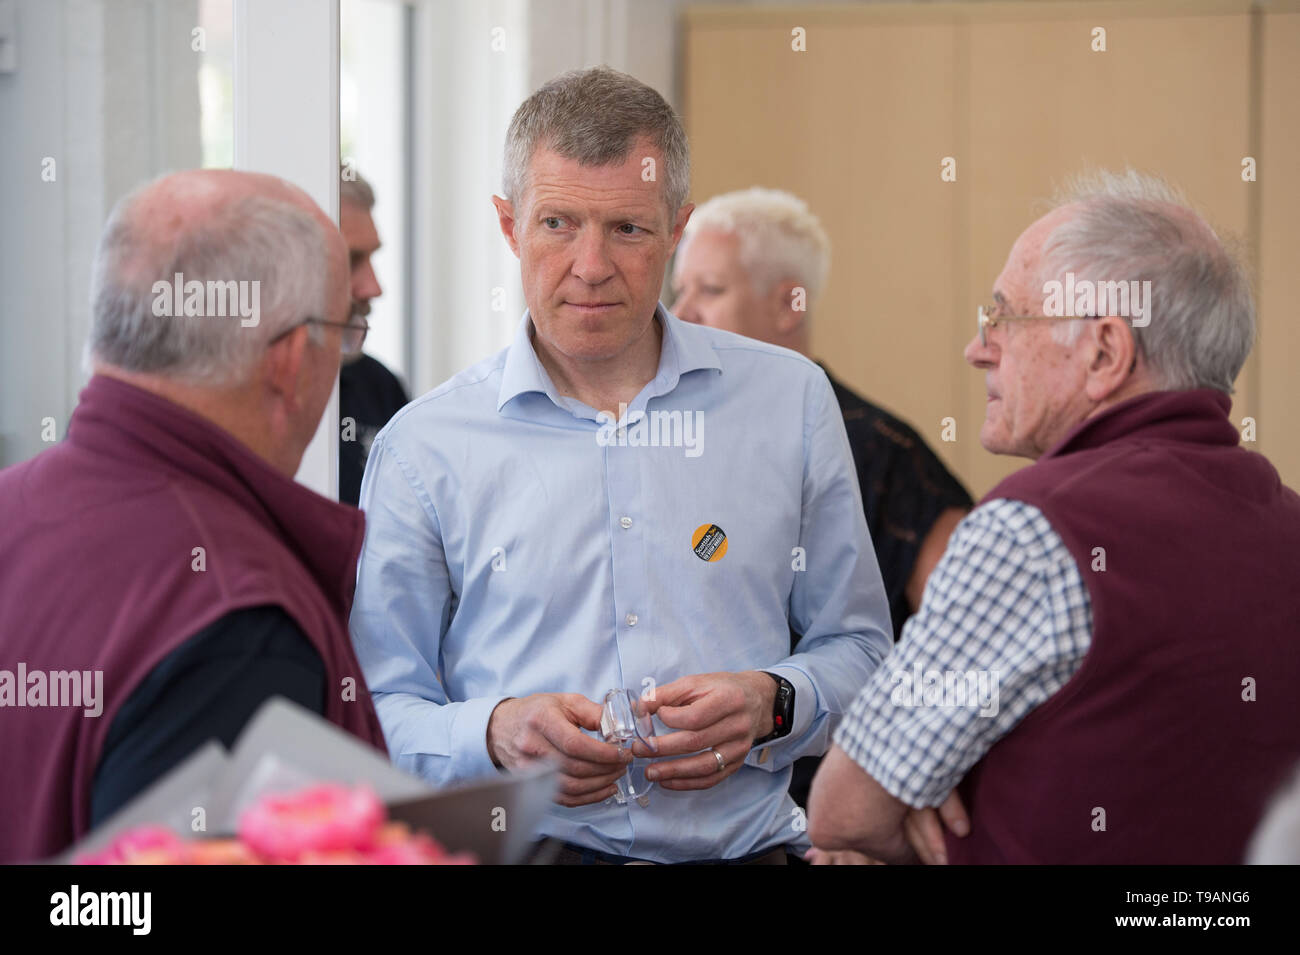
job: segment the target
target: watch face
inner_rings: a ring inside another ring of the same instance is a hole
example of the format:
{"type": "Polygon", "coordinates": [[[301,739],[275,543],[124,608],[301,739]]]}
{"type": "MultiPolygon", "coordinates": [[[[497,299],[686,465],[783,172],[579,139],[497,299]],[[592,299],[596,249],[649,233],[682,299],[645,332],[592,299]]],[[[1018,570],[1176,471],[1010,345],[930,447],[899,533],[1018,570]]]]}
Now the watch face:
{"type": "Polygon", "coordinates": [[[776,722],[776,729],[783,730],[788,727],[788,720],[791,714],[793,698],[793,692],[792,688],[786,687],[782,687],[778,695],[779,705],[778,711],[775,718],[776,722]]]}
{"type": "Polygon", "coordinates": [[[758,742],[765,742],[781,738],[788,734],[791,729],[795,689],[785,678],[769,673],[777,683],[777,690],[774,701],[773,716],[773,729],[771,733],[758,742]]]}

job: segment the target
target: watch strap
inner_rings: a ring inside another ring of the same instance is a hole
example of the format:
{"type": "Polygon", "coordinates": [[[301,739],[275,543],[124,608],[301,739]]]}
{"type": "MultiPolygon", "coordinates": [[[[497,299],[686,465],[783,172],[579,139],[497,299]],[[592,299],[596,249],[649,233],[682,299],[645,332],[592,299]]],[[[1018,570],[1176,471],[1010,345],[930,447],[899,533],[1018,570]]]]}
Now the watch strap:
{"type": "Polygon", "coordinates": [[[791,732],[794,714],[795,688],[787,679],[769,671],[762,671],[777,683],[777,688],[773,706],[773,731],[763,737],[754,741],[752,746],[758,746],[786,736],[791,732]]]}

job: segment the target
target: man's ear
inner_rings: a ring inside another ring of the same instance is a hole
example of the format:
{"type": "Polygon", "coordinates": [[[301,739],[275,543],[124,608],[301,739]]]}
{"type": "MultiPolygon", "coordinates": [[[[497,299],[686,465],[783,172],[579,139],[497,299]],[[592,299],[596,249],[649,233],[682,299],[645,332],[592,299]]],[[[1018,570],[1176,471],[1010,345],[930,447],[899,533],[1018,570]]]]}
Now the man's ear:
{"type": "Polygon", "coordinates": [[[799,329],[805,321],[807,305],[807,291],[800,284],[792,280],[779,282],[771,291],[771,303],[774,313],[777,317],[775,329],[779,334],[786,335],[799,329]]]}
{"type": "Polygon", "coordinates": [[[519,246],[515,234],[516,220],[512,202],[508,199],[494,195],[492,201],[498,214],[499,227],[514,255],[519,258],[519,246]]]}
{"type": "Polygon", "coordinates": [[[307,325],[301,325],[269,347],[264,356],[264,386],[290,410],[297,410],[300,399],[301,377],[305,370],[309,331],[307,325]]]}
{"type": "Polygon", "coordinates": [[[1124,385],[1134,371],[1138,352],[1133,332],[1125,319],[1117,317],[1104,317],[1088,323],[1091,327],[1089,336],[1089,359],[1085,389],[1089,398],[1095,401],[1103,401],[1124,385]]]}
{"type": "Polygon", "coordinates": [[[670,255],[675,251],[680,241],[685,228],[695,207],[694,203],[685,203],[678,211],[674,221],[672,235],[672,247],[670,251],[670,255]]]}

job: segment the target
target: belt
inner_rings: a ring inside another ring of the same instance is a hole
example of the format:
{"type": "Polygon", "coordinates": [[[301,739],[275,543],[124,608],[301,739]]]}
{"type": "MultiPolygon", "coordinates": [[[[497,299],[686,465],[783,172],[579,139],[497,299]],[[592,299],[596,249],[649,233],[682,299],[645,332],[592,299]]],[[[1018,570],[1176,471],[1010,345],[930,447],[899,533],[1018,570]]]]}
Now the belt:
{"type": "MultiPolygon", "coordinates": [[[[540,843],[533,856],[533,861],[565,865],[597,865],[662,864],[654,861],[609,853],[569,843],[559,843],[557,852],[555,841],[540,843]]],[[[778,846],[732,859],[717,859],[695,860],[671,864],[684,865],[743,865],[756,864],[783,865],[787,863],[785,846],[778,846]]]]}

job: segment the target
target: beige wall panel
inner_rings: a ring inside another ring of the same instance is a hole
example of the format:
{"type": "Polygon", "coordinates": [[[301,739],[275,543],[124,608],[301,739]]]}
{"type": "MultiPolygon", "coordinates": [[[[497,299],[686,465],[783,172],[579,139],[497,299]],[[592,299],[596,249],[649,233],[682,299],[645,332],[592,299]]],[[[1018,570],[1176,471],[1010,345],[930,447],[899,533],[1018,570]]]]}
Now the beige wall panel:
{"type": "Polygon", "coordinates": [[[814,351],[843,381],[911,422],[957,472],[964,470],[955,446],[940,441],[940,418],[956,414],[961,358],[951,345],[957,333],[952,255],[960,223],[955,189],[939,180],[939,159],[956,151],[957,30],[952,24],[896,20],[875,24],[827,22],[802,9],[785,18],[773,14],[757,26],[701,25],[686,32],[685,116],[694,152],[693,198],[698,202],[724,191],[758,185],[787,189],[806,199],[827,228],[834,246],[829,287],[813,318],[814,351]],[[791,50],[791,29],[800,24],[807,30],[807,53],[791,50]]]}
{"type": "Polygon", "coordinates": [[[787,188],[807,198],[826,224],[835,247],[830,287],[815,324],[815,350],[840,376],[872,399],[909,419],[978,496],[1024,461],[989,455],[977,443],[984,410],[983,376],[961,361],[977,305],[986,300],[1015,237],[1042,212],[1056,185],[1085,166],[1132,166],[1162,174],[1184,189],[1215,225],[1261,251],[1261,348],[1256,348],[1237,383],[1232,419],[1251,415],[1259,421],[1259,448],[1276,461],[1290,484],[1300,483],[1300,386],[1300,324],[1293,315],[1300,277],[1293,260],[1300,243],[1300,183],[1290,173],[1300,146],[1300,17],[1291,3],[1268,7],[1290,12],[1251,16],[1249,2],[1207,0],[1200,3],[989,3],[695,10],[685,16],[684,81],[686,119],[695,154],[695,199],[756,184],[787,188]],[[1241,182],[1241,158],[1259,153],[1261,183],[1241,182]],[[958,160],[957,183],[940,182],[938,161],[949,154],[958,160]],[[957,444],[939,441],[939,419],[957,418],[957,444]],[[807,29],[807,53],[790,51],[792,27],[807,29]],[[1092,52],[1092,28],[1105,27],[1107,52],[1092,52]],[[1252,63],[1253,40],[1266,54],[1252,63]]]}
{"type": "Polygon", "coordinates": [[[1258,289],[1259,331],[1256,353],[1259,371],[1258,446],[1279,470],[1285,483],[1300,490],[1300,261],[1300,106],[1300,13],[1265,15],[1262,46],[1261,147],[1259,161],[1260,208],[1258,289]]]}
{"type": "MultiPolygon", "coordinates": [[[[1162,174],[1183,188],[1216,226],[1246,237],[1249,196],[1240,178],[1241,157],[1249,153],[1249,17],[1245,15],[1138,15],[1151,4],[1133,4],[1128,15],[1103,16],[1074,4],[1070,12],[1036,3],[1017,16],[971,20],[970,152],[961,170],[971,205],[969,297],[973,303],[986,300],[1015,238],[1043,209],[1056,184],[1087,165],[1117,168],[1127,165],[1162,174]],[[1096,25],[1106,28],[1107,52],[1091,51],[1092,30],[1096,25]]],[[[1024,462],[977,454],[969,478],[983,491],[1024,462]]],[[[982,417],[983,383],[979,376],[967,381],[967,413],[982,417]]],[[[1249,413],[1249,363],[1234,400],[1233,419],[1249,413]]]]}

